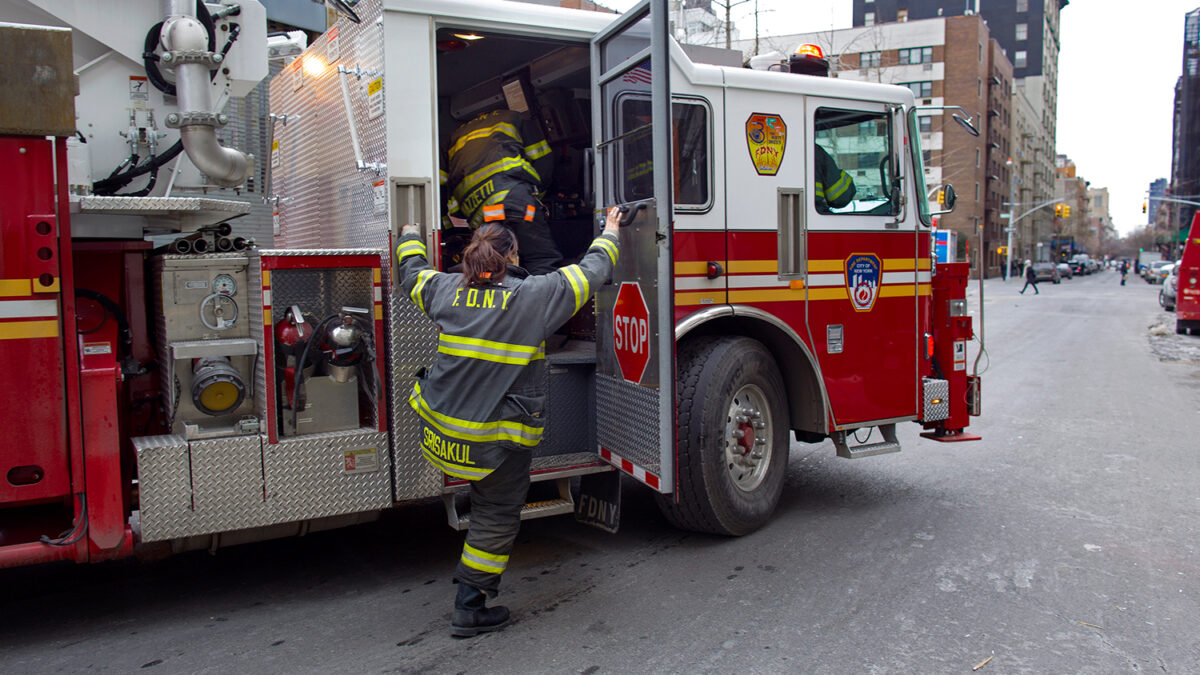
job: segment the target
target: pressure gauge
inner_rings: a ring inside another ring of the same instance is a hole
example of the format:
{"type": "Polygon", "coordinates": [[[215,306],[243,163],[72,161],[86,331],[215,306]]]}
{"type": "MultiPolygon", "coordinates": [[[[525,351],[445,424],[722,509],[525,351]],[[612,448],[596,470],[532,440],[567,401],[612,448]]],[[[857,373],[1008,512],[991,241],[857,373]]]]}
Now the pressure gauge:
{"type": "Polygon", "coordinates": [[[231,296],[236,294],[237,288],[235,279],[230,274],[218,274],[213,281],[213,292],[231,296]]]}

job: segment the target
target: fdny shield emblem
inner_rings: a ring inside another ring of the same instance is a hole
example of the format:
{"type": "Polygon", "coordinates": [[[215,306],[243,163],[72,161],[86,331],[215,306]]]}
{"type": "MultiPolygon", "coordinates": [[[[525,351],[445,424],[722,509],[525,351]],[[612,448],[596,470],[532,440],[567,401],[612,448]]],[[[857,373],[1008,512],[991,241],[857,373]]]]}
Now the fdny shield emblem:
{"type": "Polygon", "coordinates": [[[871,310],[878,296],[880,282],[881,266],[879,258],[872,254],[854,254],[847,258],[845,271],[847,287],[850,299],[855,311],[864,312],[871,310]]]}

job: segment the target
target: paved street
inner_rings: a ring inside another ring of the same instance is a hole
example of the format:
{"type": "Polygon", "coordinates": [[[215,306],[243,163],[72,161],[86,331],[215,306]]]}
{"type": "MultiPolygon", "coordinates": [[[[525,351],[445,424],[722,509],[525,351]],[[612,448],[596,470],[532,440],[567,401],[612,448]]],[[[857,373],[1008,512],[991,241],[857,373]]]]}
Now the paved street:
{"type": "Polygon", "coordinates": [[[644,490],[626,489],[621,533],[611,536],[560,518],[526,523],[501,596],[513,609],[517,621],[501,632],[461,642],[448,637],[452,574],[461,539],[446,527],[439,505],[406,510],[369,526],[146,562],[0,570],[0,672],[322,672],[615,673],[638,672],[966,673],[989,658],[979,673],[1200,672],[1200,438],[1200,340],[1151,326],[1168,316],[1156,303],[1158,288],[1133,278],[1122,288],[1115,272],[1101,272],[1020,296],[1018,282],[987,282],[984,414],[973,428],[985,441],[945,445],[917,439],[915,424],[902,429],[900,454],[855,460],[837,459],[830,445],[793,445],[782,503],[768,527],[738,540],[687,534],[668,527],[644,490]]]}

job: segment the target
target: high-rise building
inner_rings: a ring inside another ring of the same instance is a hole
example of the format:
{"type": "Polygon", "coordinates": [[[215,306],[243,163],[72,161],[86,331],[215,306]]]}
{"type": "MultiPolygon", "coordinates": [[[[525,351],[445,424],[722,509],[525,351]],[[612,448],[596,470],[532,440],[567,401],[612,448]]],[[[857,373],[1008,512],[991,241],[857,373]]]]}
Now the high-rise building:
{"type": "MultiPolygon", "coordinates": [[[[959,197],[955,212],[940,217],[939,227],[958,230],[960,242],[970,242],[973,263],[983,257],[986,276],[998,276],[1004,263],[998,249],[1007,241],[1001,216],[1009,197],[1012,166],[1007,163],[1012,151],[1012,66],[980,16],[950,16],[926,20],[761,38],[759,48],[790,55],[800,44],[812,43],[821,47],[831,64],[831,77],[906,86],[913,92],[918,106],[961,105],[974,119],[981,136],[972,137],[951,120],[950,112],[930,111],[918,113],[921,146],[924,154],[925,182],[932,200],[942,183],[952,183],[959,197]],[[983,255],[979,256],[981,234],[983,255]]],[[[749,57],[754,47],[754,39],[733,43],[749,57]]]]}
{"type": "Polygon", "coordinates": [[[1168,184],[1167,178],[1159,178],[1150,183],[1148,191],[1147,210],[1147,225],[1154,225],[1156,221],[1156,215],[1160,207],[1164,203],[1160,198],[1165,196],[1168,184]]]}
{"type": "MultiPolygon", "coordinates": [[[[1027,198],[1017,199],[1023,206],[1045,202],[1053,197],[1056,147],[1056,118],[1060,17],[1061,9],[1070,4],[1068,0],[852,0],[852,22],[856,27],[952,16],[977,15],[985,18],[992,37],[997,40],[1013,65],[1014,95],[1021,94],[1026,101],[1013,100],[1013,110],[1022,109],[1027,119],[1030,108],[1038,127],[1026,123],[1024,131],[1033,135],[1019,140],[1018,147],[1026,151],[1024,160],[1033,164],[1021,173],[1022,189],[1028,189],[1027,198]]],[[[1018,222],[1018,230],[1026,226],[1033,232],[1044,232],[1050,228],[1048,216],[1040,211],[1031,215],[1032,223],[1018,222]]]]}
{"type": "MultiPolygon", "coordinates": [[[[1195,195],[1200,195],[1200,8],[1185,14],[1182,72],[1176,84],[1171,183],[1170,188],[1171,196],[1195,200],[1195,195]]],[[[1173,231],[1179,228],[1186,229],[1189,225],[1197,207],[1181,204],[1169,204],[1173,215],[1169,222],[1173,231]]]]}

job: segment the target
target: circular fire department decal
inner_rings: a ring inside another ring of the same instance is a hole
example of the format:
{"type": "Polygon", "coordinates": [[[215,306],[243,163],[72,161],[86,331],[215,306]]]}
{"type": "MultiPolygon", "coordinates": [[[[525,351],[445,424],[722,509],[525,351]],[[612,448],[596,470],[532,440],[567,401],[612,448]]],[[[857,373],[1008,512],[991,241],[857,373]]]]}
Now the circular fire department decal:
{"type": "Polygon", "coordinates": [[[871,310],[877,297],[880,282],[881,266],[879,258],[872,254],[854,254],[847,258],[845,271],[847,288],[852,305],[856,311],[865,312],[871,310]]]}

